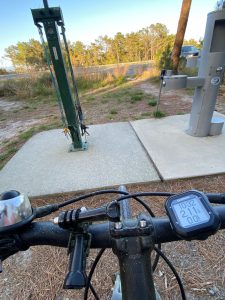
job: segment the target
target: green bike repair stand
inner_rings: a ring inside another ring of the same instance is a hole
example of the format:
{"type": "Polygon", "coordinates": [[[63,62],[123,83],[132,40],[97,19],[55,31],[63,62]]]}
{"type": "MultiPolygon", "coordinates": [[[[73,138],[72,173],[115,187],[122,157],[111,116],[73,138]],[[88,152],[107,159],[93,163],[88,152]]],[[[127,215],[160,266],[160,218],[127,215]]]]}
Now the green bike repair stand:
{"type": "Polygon", "coordinates": [[[44,8],[31,10],[32,12],[34,23],[38,27],[45,53],[46,58],[57,94],[59,104],[63,120],[65,127],[64,131],[69,134],[72,140],[72,144],[69,151],[78,151],[87,149],[87,143],[82,140],[82,135],[86,134],[86,127],[83,123],[83,117],[74,76],[72,65],[70,60],[68,46],[66,40],[63,16],[60,7],[49,7],[47,0],[43,0],[44,8]],[[58,28],[59,26],[61,27],[64,44],[67,56],[67,60],[69,65],[75,97],[73,95],[67,75],[65,62],[63,57],[58,28]],[[43,36],[42,27],[40,23],[42,23],[44,28],[49,50],[46,47],[43,36]],[[54,67],[54,73],[51,68],[54,67]]]}

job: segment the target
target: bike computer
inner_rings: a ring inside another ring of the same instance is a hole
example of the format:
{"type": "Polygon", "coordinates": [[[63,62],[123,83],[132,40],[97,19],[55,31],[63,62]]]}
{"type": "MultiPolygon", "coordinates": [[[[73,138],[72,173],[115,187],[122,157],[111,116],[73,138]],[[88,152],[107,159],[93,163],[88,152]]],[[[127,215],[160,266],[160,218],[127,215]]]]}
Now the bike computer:
{"type": "Polygon", "coordinates": [[[218,229],[220,225],[220,221],[219,217],[214,210],[205,194],[198,191],[192,190],[181,194],[172,196],[168,198],[165,204],[165,208],[168,216],[170,220],[171,225],[173,229],[177,234],[179,236],[186,239],[195,237],[204,238],[204,233],[210,233],[214,232],[218,229]]]}

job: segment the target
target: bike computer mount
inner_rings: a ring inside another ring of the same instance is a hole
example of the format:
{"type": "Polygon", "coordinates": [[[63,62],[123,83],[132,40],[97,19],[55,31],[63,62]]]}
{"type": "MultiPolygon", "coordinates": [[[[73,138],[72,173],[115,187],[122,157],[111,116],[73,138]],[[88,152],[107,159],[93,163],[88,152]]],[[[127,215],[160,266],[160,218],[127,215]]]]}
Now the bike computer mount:
{"type": "Polygon", "coordinates": [[[172,229],[176,232],[176,234],[184,239],[192,239],[195,237],[199,239],[203,239],[217,230],[220,226],[220,221],[219,217],[211,205],[207,197],[204,193],[198,191],[192,190],[184,193],[172,196],[168,198],[165,204],[165,208],[171,224],[172,229]]]}

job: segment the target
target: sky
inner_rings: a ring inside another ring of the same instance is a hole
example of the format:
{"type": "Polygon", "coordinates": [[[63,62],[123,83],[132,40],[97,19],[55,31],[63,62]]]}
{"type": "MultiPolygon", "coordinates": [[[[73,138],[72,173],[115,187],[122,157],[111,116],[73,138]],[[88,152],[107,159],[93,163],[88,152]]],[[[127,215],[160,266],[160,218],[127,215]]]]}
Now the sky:
{"type": "MultiPolygon", "coordinates": [[[[133,31],[137,31],[152,24],[159,22],[165,24],[171,33],[175,34],[177,28],[182,0],[166,0],[162,1],[158,0],[48,0],[49,6],[60,6],[62,10],[65,22],[67,39],[73,42],[79,40],[87,44],[91,43],[101,35],[106,35],[113,37],[117,32],[128,33],[133,31]]],[[[43,7],[43,0],[0,0],[1,9],[0,14],[0,68],[10,66],[10,62],[3,58],[4,54],[4,49],[9,46],[15,44],[19,41],[28,41],[32,38],[39,39],[38,33],[33,21],[30,9],[43,7]]],[[[204,32],[206,21],[207,13],[215,9],[216,0],[192,0],[192,4],[185,36],[186,39],[194,38],[197,40],[204,37],[204,32]]]]}

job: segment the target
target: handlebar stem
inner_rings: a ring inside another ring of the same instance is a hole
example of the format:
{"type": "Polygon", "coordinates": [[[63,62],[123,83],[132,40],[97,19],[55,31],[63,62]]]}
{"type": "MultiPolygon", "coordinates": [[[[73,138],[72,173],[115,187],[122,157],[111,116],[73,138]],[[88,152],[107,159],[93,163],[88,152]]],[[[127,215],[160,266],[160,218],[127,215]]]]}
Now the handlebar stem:
{"type": "Polygon", "coordinates": [[[115,255],[117,255],[119,262],[123,299],[126,300],[130,299],[135,300],[143,299],[144,300],[155,300],[156,298],[151,266],[151,251],[153,250],[154,244],[151,233],[153,233],[152,226],[148,218],[141,215],[136,221],[132,220],[123,220],[122,225],[119,229],[112,227],[110,231],[113,238],[113,244],[112,248],[115,255]]]}

